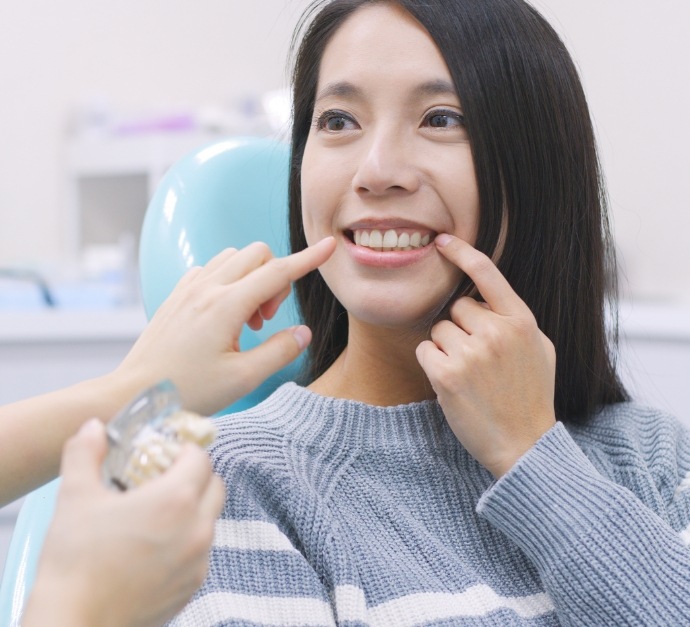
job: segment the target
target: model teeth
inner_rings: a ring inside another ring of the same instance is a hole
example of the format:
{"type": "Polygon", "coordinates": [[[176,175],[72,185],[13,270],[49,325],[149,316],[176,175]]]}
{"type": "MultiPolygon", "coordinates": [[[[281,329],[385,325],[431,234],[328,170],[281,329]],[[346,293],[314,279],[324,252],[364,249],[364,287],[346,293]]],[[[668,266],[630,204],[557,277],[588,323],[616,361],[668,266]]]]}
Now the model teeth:
{"type": "Polygon", "coordinates": [[[383,231],[376,229],[370,230],[355,230],[353,233],[353,238],[356,245],[370,248],[379,251],[408,251],[428,245],[431,239],[430,233],[412,232],[404,231],[400,233],[393,229],[383,231]]]}

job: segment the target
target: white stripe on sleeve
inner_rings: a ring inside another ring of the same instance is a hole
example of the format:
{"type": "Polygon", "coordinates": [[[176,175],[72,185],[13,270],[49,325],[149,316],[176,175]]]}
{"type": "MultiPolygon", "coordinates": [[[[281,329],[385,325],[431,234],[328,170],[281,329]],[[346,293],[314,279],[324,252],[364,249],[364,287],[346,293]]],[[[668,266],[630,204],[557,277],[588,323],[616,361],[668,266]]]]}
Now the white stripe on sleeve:
{"type": "Polygon", "coordinates": [[[299,626],[311,627],[334,626],[335,622],[330,605],[323,600],[306,597],[275,597],[244,595],[226,592],[217,592],[207,594],[191,602],[171,623],[171,627],[198,627],[202,625],[213,625],[233,620],[254,623],[258,625],[282,626],[286,627],[299,626]]]}
{"type": "Polygon", "coordinates": [[[221,519],[216,522],[215,528],[214,547],[244,550],[284,551],[291,552],[298,552],[287,537],[275,524],[258,520],[225,520],[221,519]]]}
{"type": "Polygon", "coordinates": [[[554,612],[553,603],[546,593],[515,597],[501,596],[488,586],[480,583],[459,593],[422,593],[407,595],[381,604],[370,609],[370,623],[374,625],[395,625],[399,627],[408,627],[446,619],[468,617],[481,617],[502,609],[511,610],[522,618],[533,618],[554,612]]]}

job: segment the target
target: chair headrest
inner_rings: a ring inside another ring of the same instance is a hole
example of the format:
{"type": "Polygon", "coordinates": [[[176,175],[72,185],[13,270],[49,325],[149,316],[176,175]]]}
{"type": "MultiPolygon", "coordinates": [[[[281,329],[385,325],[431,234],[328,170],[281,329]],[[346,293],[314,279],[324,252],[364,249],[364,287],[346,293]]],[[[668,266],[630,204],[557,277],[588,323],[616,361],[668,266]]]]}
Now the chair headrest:
{"type": "MultiPolygon", "coordinates": [[[[289,145],[269,139],[242,137],[222,140],[205,146],[177,161],[168,171],[159,184],[148,206],[142,228],[139,252],[139,268],[143,303],[148,317],[152,316],[185,272],[193,266],[203,265],[215,255],[227,247],[241,248],[255,241],[266,242],[276,256],[283,256],[289,253],[288,208],[289,145]]],[[[240,339],[242,350],[254,347],[274,333],[299,322],[291,295],[282,305],[274,319],[265,323],[262,330],[254,332],[246,326],[240,339]]],[[[275,375],[252,394],[233,405],[228,411],[236,411],[256,404],[283,382],[294,379],[301,365],[299,361],[275,375]]]]}

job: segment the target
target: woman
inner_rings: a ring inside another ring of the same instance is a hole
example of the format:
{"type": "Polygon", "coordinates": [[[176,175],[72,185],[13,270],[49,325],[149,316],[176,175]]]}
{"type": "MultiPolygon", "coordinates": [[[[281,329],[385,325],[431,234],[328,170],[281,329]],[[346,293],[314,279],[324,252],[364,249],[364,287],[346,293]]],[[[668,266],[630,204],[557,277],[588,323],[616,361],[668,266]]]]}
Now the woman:
{"type": "Polygon", "coordinates": [[[217,526],[208,579],[174,625],[231,624],[294,625],[349,624],[426,625],[681,624],[690,614],[690,554],[681,536],[690,524],[690,436],[669,418],[631,404],[618,379],[608,344],[604,303],[613,275],[594,138],[581,85],[564,46],[538,13],[520,0],[331,0],[315,12],[302,40],[295,66],[290,228],[293,251],[326,236],[335,236],[336,250],[326,263],[296,284],[304,320],[314,330],[308,387],[288,383],[257,408],[223,419],[211,459],[228,486],[225,510],[217,526]]]}

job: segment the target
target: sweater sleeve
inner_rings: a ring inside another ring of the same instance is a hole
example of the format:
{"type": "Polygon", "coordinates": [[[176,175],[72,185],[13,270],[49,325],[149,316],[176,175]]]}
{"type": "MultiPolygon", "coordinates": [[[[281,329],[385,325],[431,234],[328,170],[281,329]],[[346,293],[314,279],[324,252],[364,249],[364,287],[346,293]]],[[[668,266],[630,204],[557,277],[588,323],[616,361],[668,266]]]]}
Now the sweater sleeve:
{"type": "Polygon", "coordinates": [[[221,520],[217,522],[214,543],[211,551],[209,573],[203,585],[183,611],[170,623],[171,627],[198,627],[202,625],[303,625],[324,626],[336,625],[330,601],[316,574],[301,554],[291,545],[289,540],[274,524],[261,520],[221,520]]]}
{"type": "Polygon", "coordinates": [[[318,575],[301,550],[300,540],[282,515],[286,503],[276,503],[275,486],[269,490],[266,485],[243,481],[241,473],[225,472],[224,477],[227,488],[226,506],[216,523],[213,543],[209,559],[209,570],[206,580],[189,603],[169,625],[173,627],[198,627],[204,625],[242,626],[253,625],[317,626],[336,625],[330,597],[318,575]]]}
{"type": "MultiPolygon", "coordinates": [[[[656,477],[658,511],[645,504],[629,489],[603,476],[583,452],[562,424],[558,423],[504,476],[483,495],[478,504],[477,512],[518,545],[534,563],[564,625],[682,625],[690,614],[690,553],[688,549],[690,517],[690,440],[684,429],[679,435],[673,456],[665,455],[663,474],[656,477]]],[[[654,474],[651,468],[642,469],[630,467],[623,472],[654,474]]]]}

